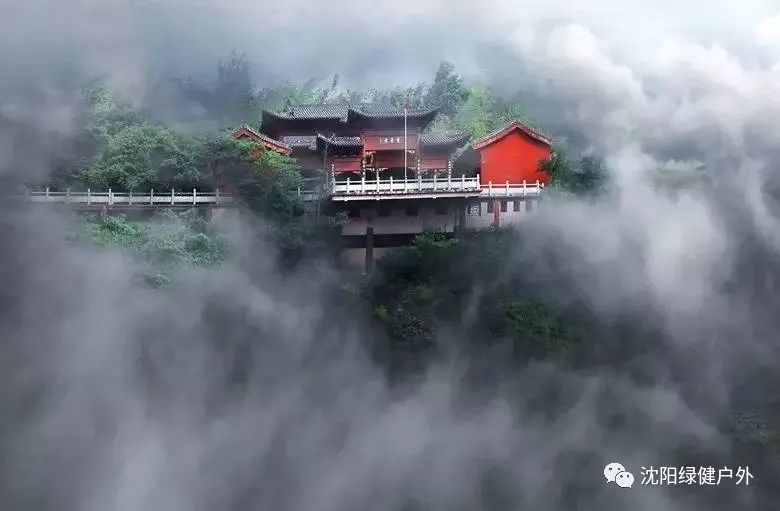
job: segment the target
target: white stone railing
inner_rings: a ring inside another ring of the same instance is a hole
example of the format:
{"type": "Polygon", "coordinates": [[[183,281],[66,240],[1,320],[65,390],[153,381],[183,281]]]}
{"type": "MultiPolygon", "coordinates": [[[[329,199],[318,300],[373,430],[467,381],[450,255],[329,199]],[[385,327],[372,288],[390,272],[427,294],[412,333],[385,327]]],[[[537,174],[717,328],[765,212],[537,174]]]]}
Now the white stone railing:
{"type": "Polygon", "coordinates": [[[147,193],[122,192],[120,193],[114,192],[110,189],[105,192],[92,192],[89,188],[86,192],[56,191],[51,191],[47,188],[43,191],[26,191],[25,196],[27,201],[37,203],[59,203],[79,205],[108,205],[137,206],[152,205],[156,206],[215,205],[231,204],[235,198],[231,195],[221,193],[218,189],[214,192],[199,192],[195,188],[190,192],[177,192],[173,190],[160,193],[153,190],[147,193]]]}
{"type": "Polygon", "coordinates": [[[503,198],[501,197],[516,197],[537,196],[541,194],[544,188],[544,184],[538,181],[532,182],[523,181],[520,183],[511,183],[508,181],[500,184],[489,182],[486,185],[482,184],[482,196],[503,198]]]}
{"type": "Polygon", "coordinates": [[[480,192],[479,178],[462,176],[458,178],[428,178],[396,179],[392,178],[386,179],[370,179],[352,180],[348,178],[344,180],[333,180],[331,187],[331,195],[366,194],[393,195],[404,194],[413,194],[443,192],[480,192]]]}
{"type": "Polygon", "coordinates": [[[480,183],[479,177],[470,177],[462,176],[454,178],[450,177],[437,178],[387,179],[335,180],[331,183],[330,195],[338,196],[345,195],[386,195],[423,194],[440,193],[445,194],[455,192],[479,193],[479,196],[494,197],[518,197],[537,196],[541,194],[544,188],[544,184],[538,181],[532,182],[523,181],[518,183],[505,182],[500,184],[489,182],[485,184],[480,183]]]}
{"type": "MultiPolygon", "coordinates": [[[[319,198],[357,196],[421,196],[463,194],[470,197],[484,197],[507,198],[537,196],[541,194],[545,184],[538,182],[505,183],[499,184],[490,182],[481,185],[478,177],[439,177],[432,178],[388,179],[333,180],[321,194],[311,183],[315,180],[308,180],[292,192],[304,201],[314,201],[319,198]]],[[[26,201],[38,203],[61,203],[78,205],[169,206],[225,205],[234,203],[235,199],[233,195],[221,193],[218,189],[214,192],[198,192],[196,188],[189,192],[176,191],[164,192],[156,192],[152,190],[147,193],[121,192],[106,191],[92,192],[51,191],[47,189],[40,191],[25,191],[26,201]]]]}

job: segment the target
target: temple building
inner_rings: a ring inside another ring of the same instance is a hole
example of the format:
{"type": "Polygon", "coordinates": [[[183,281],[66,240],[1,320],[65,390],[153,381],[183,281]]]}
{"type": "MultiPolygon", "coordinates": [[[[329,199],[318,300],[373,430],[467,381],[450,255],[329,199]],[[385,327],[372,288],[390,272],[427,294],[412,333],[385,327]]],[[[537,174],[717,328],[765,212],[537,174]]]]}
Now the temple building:
{"type": "Polygon", "coordinates": [[[417,233],[430,229],[453,233],[461,229],[477,229],[514,223],[533,210],[549,177],[541,169],[540,162],[551,155],[551,139],[521,121],[514,121],[468,145],[470,137],[463,133],[434,134],[424,132],[438,114],[438,108],[402,109],[372,104],[319,104],[287,107],[279,112],[264,110],[262,116],[262,132],[243,126],[234,133],[236,137],[253,139],[264,149],[280,152],[296,159],[310,187],[302,192],[305,199],[319,202],[327,211],[346,211],[349,220],[343,230],[346,260],[370,269],[374,259],[387,249],[408,243],[417,233]]]}
{"type": "Polygon", "coordinates": [[[426,127],[434,120],[439,109],[400,109],[369,104],[353,105],[312,105],[289,107],[279,112],[263,111],[262,128],[265,134],[292,148],[292,155],[299,161],[305,176],[324,168],[337,178],[367,179],[414,178],[435,171],[443,173],[451,170],[451,154],[468,140],[468,135],[459,132],[448,136],[423,134],[426,127]]]}

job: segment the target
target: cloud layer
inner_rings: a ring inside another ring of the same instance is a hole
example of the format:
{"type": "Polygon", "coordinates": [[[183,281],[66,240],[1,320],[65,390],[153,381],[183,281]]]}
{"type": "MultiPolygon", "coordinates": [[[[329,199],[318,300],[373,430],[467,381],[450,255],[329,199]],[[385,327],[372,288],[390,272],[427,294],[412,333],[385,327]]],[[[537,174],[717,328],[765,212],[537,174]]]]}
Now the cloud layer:
{"type": "MultiPolygon", "coordinates": [[[[71,128],[69,90],[87,77],[102,76],[122,95],[141,104],[153,83],[165,77],[211,73],[216,60],[235,48],[250,55],[260,84],[282,78],[326,77],[338,71],[350,87],[425,80],[441,59],[452,59],[470,80],[488,82],[511,93],[520,89],[535,117],[550,130],[606,157],[618,186],[600,204],[551,200],[507,265],[524,265],[553,300],[581,300],[605,322],[637,317],[651,332],[604,345],[606,353],[637,350],[626,366],[590,372],[535,365],[500,383],[508,390],[485,396],[462,385],[458,361],[441,361],[420,386],[404,393],[387,386],[360,346],[373,334],[332,303],[332,273],[319,269],[283,280],[257,256],[273,250],[239,233],[235,244],[252,256],[217,272],[194,273],[164,293],[134,289],[128,278],[130,263],[117,254],[91,252],[64,244],[61,220],[45,213],[2,212],[0,331],[4,349],[0,409],[0,499],[7,509],[141,510],[280,509],[551,509],[712,509],[714,504],[761,508],[750,489],[714,493],[658,488],[605,491],[600,470],[615,459],[636,471],[644,464],[672,464],[682,448],[700,448],[711,455],[700,463],[730,463],[728,445],[717,427],[718,417],[747,399],[738,392],[749,374],[776,370],[778,224],[762,188],[774,172],[777,153],[778,77],[777,13],[770,2],[722,2],[702,12],[696,2],[679,2],[672,18],[662,6],[643,2],[479,2],[250,2],[35,0],[0,5],[0,67],[12,71],[0,75],[0,115],[35,129],[67,134],[71,128]],[[670,160],[704,161],[719,185],[712,191],[662,195],[647,186],[646,173],[670,160]],[[563,261],[551,272],[540,255],[550,251],[563,261]]],[[[0,138],[0,164],[17,159],[16,149],[0,138]]],[[[33,137],[37,153],[56,152],[49,137],[33,137]]],[[[745,391],[760,400],[769,378],[745,391]]]]}

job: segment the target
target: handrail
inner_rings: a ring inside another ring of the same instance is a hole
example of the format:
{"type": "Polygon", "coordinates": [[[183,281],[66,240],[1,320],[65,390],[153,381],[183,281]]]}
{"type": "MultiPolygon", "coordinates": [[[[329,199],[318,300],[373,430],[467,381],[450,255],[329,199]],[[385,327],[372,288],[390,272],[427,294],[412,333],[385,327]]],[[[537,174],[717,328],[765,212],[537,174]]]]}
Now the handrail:
{"type": "Polygon", "coordinates": [[[490,182],[486,184],[480,183],[479,177],[470,177],[462,176],[458,177],[446,176],[439,177],[435,175],[433,177],[398,179],[391,177],[387,179],[370,179],[362,178],[356,181],[349,178],[331,181],[330,190],[331,195],[397,195],[427,193],[433,192],[438,193],[464,192],[473,193],[478,192],[480,196],[495,197],[520,197],[540,195],[544,188],[544,184],[538,181],[532,182],[523,181],[518,183],[512,183],[508,181],[498,184],[490,182]]]}
{"type": "Polygon", "coordinates": [[[40,203],[58,203],[96,205],[158,205],[162,204],[175,205],[221,204],[233,201],[233,195],[225,194],[218,189],[213,192],[199,192],[194,188],[189,192],[177,192],[173,189],[169,192],[157,193],[153,189],[146,193],[138,194],[134,192],[114,192],[110,189],[106,192],[92,192],[90,188],[85,192],[73,192],[68,189],[64,191],[51,191],[48,187],[43,191],[25,190],[26,201],[40,203]]]}
{"type": "MultiPolygon", "coordinates": [[[[363,178],[356,180],[349,178],[341,180],[331,179],[329,183],[313,187],[305,186],[315,179],[304,180],[292,193],[305,201],[314,201],[331,196],[335,197],[354,196],[420,196],[464,194],[473,197],[509,198],[514,197],[539,196],[546,186],[539,181],[514,183],[507,181],[500,183],[480,183],[480,177],[452,176],[438,176],[434,174],[433,177],[370,179],[363,178]]],[[[218,205],[233,202],[234,197],[219,190],[212,192],[200,192],[193,188],[191,192],[179,192],[172,190],[165,192],[157,192],[153,189],[147,193],[125,192],[114,192],[110,189],[106,192],[93,192],[88,188],[86,192],[54,191],[47,188],[42,191],[25,191],[26,200],[30,202],[40,202],[97,205],[186,205],[213,204],[218,205]]]]}

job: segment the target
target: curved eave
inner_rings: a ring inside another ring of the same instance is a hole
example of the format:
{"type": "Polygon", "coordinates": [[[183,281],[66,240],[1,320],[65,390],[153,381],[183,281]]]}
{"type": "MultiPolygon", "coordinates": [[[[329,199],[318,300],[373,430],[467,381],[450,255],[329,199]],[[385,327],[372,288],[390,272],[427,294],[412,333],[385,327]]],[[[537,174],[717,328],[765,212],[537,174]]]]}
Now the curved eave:
{"type": "Polygon", "coordinates": [[[297,116],[293,115],[280,113],[265,109],[262,109],[262,117],[265,121],[265,118],[280,121],[310,121],[314,120],[335,121],[343,121],[344,117],[337,115],[301,115],[297,116]]]}
{"type": "MultiPolygon", "coordinates": [[[[364,121],[374,122],[383,121],[396,121],[404,119],[403,111],[396,113],[373,113],[367,112],[354,108],[349,108],[347,115],[347,122],[350,123],[364,121]]],[[[406,115],[407,121],[411,121],[426,126],[435,118],[439,110],[438,106],[427,110],[418,110],[408,111],[406,115]]]]}
{"type": "Polygon", "coordinates": [[[358,154],[362,151],[362,141],[360,141],[359,137],[337,137],[331,139],[321,134],[317,134],[316,144],[318,152],[323,152],[326,148],[331,152],[358,154]],[[357,143],[353,140],[346,141],[345,138],[353,139],[357,139],[357,143]]]}
{"type": "Polygon", "coordinates": [[[292,129],[294,130],[303,125],[314,123],[319,126],[327,125],[340,124],[344,122],[344,118],[337,116],[292,116],[287,114],[283,114],[263,109],[261,118],[263,130],[274,135],[279,135],[279,133],[292,129]]]}
{"type": "Polygon", "coordinates": [[[423,135],[421,141],[421,148],[424,152],[427,149],[444,149],[452,151],[466,143],[470,139],[470,135],[466,133],[460,133],[455,135],[444,137],[438,140],[428,141],[425,140],[426,135],[423,135]]]}
{"type": "Polygon", "coordinates": [[[244,138],[248,138],[263,145],[267,149],[273,150],[284,155],[290,155],[292,151],[292,148],[286,144],[261,133],[245,125],[235,130],[233,133],[234,138],[239,139],[244,138]]]}

